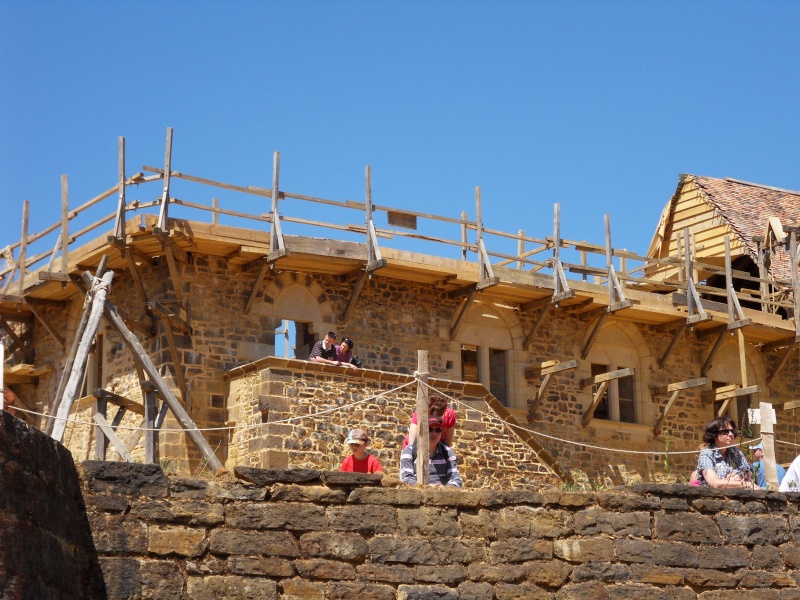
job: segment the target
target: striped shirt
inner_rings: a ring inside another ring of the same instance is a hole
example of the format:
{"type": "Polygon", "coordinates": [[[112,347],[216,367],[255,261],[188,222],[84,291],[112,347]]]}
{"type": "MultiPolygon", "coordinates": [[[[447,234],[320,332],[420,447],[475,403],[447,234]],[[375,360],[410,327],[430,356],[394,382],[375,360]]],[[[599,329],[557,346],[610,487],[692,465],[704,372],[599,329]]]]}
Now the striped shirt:
{"type": "MultiPolygon", "coordinates": [[[[456,457],[452,449],[440,441],[429,458],[430,470],[430,484],[440,484],[444,486],[462,487],[462,480],[458,470],[456,457]]],[[[404,483],[417,484],[416,467],[416,444],[402,449],[400,465],[400,478],[404,483]]]]}

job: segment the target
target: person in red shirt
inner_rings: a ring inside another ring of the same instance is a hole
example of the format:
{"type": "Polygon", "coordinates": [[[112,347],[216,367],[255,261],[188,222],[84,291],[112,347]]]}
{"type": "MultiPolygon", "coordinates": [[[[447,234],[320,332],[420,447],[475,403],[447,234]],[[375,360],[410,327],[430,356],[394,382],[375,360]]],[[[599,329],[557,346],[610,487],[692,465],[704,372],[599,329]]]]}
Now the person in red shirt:
{"type": "MultiPolygon", "coordinates": [[[[434,416],[439,417],[442,421],[442,440],[448,447],[452,447],[454,437],[456,421],[456,415],[454,410],[450,408],[446,401],[443,397],[436,395],[431,395],[429,399],[429,416],[434,416]]],[[[413,444],[417,437],[418,431],[417,414],[414,410],[409,428],[409,435],[405,438],[402,448],[413,444]]]]}
{"type": "Polygon", "coordinates": [[[352,454],[346,458],[340,466],[339,471],[347,472],[368,473],[382,473],[382,468],[377,458],[372,455],[367,453],[366,449],[369,444],[369,438],[365,430],[357,428],[351,430],[347,442],[349,445],[352,454]]]}

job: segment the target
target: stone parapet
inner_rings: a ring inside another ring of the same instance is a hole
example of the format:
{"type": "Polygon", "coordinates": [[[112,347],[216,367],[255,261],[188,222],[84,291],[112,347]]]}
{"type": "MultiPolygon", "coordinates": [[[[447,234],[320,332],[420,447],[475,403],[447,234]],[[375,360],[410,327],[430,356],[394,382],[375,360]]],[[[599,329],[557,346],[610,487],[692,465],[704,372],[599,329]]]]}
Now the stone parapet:
{"type": "Polygon", "coordinates": [[[382,486],[379,478],[312,470],[294,471],[243,469],[237,474],[249,480],[204,480],[170,477],[147,465],[87,462],[82,466],[84,494],[109,598],[149,597],[200,598],[377,598],[450,598],[454,600],[516,598],[708,598],[749,597],[785,599],[800,597],[800,495],[758,491],[724,491],[677,485],[642,485],[599,492],[464,490],[382,486]]]}

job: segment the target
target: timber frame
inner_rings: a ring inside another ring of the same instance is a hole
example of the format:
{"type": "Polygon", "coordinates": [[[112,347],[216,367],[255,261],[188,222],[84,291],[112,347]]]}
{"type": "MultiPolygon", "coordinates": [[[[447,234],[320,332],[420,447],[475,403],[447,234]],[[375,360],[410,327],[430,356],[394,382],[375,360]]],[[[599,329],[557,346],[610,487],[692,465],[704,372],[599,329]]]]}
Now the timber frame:
{"type": "MultiPolygon", "coordinates": [[[[654,395],[671,395],[652,429],[659,436],[679,393],[708,384],[707,375],[725,334],[736,334],[742,358],[742,385],[703,396],[703,403],[757,393],[758,386],[747,385],[743,346],[748,342],[764,352],[779,350],[784,353],[770,380],[786,365],[800,343],[800,320],[785,317],[798,314],[797,227],[784,226],[793,259],[791,281],[774,280],[765,269],[760,293],[736,291],[733,282],[747,276],[733,269],[727,237],[724,268],[698,260],[687,228],[675,239],[679,251],[667,257],[648,257],[612,247],[610,215],[604,215],[605,243],[601,245],[561,238],[560,205],[554,205],[553,236],[539,238],[491,229],[484,224],[481,188],[475,187],[475,218],[442,216],[380,205],[373,202],[371,166],[366,166],[364,201],[326,199],[286,191],[280,188],[281,155],[274,152],[271,188],[223,183],[173,170],[172,129],[167,129],[164,168],[143,166],[141,172],[126,175],[124,138],[119,137],[116,185],[70,210],[66,175],[61,181],[61,214],[58,222],[33,235],[28,230],[30,202],[23,202],[21,238],[5,248],[6,266],[0,270],[0,328],[9,341],[4,366],[5,381],[31,385],[42,372],[29,342],[31,327],[40,327],[66,351],[64,328],[48,315],[65,308],[73,297],[86,294],[105,271],[130,273],[141,304],[141,313],[130,315],[107,302],[101,303],[103,317],[119,331],[134,354],[144,402],[136,403],[145,424],[148,460],[157,460],[157,430],[169,409],[186,429],[194,429],[184,407],[188,384],[174,334],[193,335],[191,312],[184,295],[182,271],[191,266],[195,253],[216,256],[230,265],[258,273],[243,302],[243,314],[248,314],[259,299],[269,271],[322,273],[353,284],[339,322],[346,324],[364,289],[376,277],[415,282],[437,288],[445,298],[461,300],[450,318],[449,339],[455,341],[476,297],[533,315],[520,347],[530,348],[550,311],[559,310],[586,324],[584,342],[574,358],[544,361],[525,370],[527,379],[542,378],[528,404],[529,419],[543,403],[553,376],[574,372],[590,353],[600,331],[611,320],[631,321],[674,333],[670,343],[658,359],[658,367],[665,370],[676,347],[689,332],[699,338],[714,337],[698,378],[652,389],[654,395]],[[153,337],[160,329],[165,336],[180,399],[166,385],[136,336],[153,337]],[[181,180],[203,185],[253,203],[250,209],[223,208],[217,196],[204,205],[177,197],[176,186],[181,180]],[[334,209],[341,215],[357,213],[364,223],[328,222],[298,216],[294,209],[301,203],[334,209]],[[167,265],[171,287],[170,300],[158,300],[145,284],[147,272],[160,260],[167,265]],[[150,201],[129,200],[128,188],[158,183],[160,188],[150,201]],[[697,281],[699,272],[726,275],[726,290],[711,289],[697,281]],[[116,195],[111,214],[84,225],[90,210],[116,195]],[[434,255],[409,251],[399,242],[433,244],[442,251],[434,255]],[[310,229],[331,231],[328,238],[311,237],[310,229]],[[776,297],[772,290],[779,288],[792,290],[787,297],[776,297]],[[770,309],[742,308],[741,299],[770,309]],[[375,215],[385,212],[387,225],[381,225],[375,215]],[[456,228],[450,238],[439,231],[456,228]]],[[[122,442],[115,426],[133,402],[97,389],[85,402],[95,403],[97,428],[124,458],[129,455],[142,434],[122,442]],[[109,403],[120,408],[109,424],[106,413],[109,403]]],[[[597,386],[579,421],[586,428],[610,381],[633,374],[631,369],[623,369],[574,382],[576,389],[597,386]]],[[[76,386],[64,397],[67,381],[63,375],[55,401],[82,406],[76,386]]],[[[86,368],[85,357],[75,362],[76,348],[69,352],[65,374],[75,369],[77,378],[86,368]]],[[[193,439],[214,467],[214,455],[201,434],[193,439]]]]}

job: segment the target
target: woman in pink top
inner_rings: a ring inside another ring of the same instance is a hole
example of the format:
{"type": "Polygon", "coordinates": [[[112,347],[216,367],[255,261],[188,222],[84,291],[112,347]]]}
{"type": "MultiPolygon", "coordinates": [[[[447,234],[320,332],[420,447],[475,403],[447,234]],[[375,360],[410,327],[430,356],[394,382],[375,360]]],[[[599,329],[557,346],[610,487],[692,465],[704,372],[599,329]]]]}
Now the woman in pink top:
{"type": "MultiPolygon", "coordinates": [[[[442,418],[442,436],[441,441],[448,447],[452,446],[455,431],[456,415],[453,409],[449,407],[446,401],[441,397],[437,395],[432,395],[429,399],[429,417],[436,416],[442,418]]],[[[417,414],[414,410],[409,428],[409,435],[404,441],[403,448],[410,444],[413,444],[418,434],[417,414]]]]}

